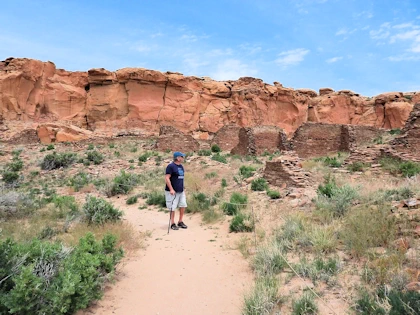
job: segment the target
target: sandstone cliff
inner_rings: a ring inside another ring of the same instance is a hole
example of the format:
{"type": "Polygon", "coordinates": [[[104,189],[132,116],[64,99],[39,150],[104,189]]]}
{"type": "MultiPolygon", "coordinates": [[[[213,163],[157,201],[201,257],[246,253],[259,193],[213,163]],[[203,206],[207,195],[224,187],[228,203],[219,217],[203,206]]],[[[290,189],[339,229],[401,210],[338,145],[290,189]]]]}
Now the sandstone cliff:
{"type": "Polygon", "coordinates": [[[312,90],[286,88],[279,84],[269,85],[258,79],[246,77],[235,81],[215,81],[208,78],[188,77],[178,73],[156,71],[139,68],[126,68],[113,72],[103,69],[92,69],[87,72],[71,72],[56,68],[53,63],[21,58],[10,58],[0,62],[0,122],[19,124],[25,122],[35,127],[40,123],[65,123],[96,132],[104,132],[111,135],[117,130],[144,130],[145,132],[157,134],[160,126],[170,125],[197,138],[207,139],[225,125],[232,124],[242,127],[251,127],[261,125],[271,125],[283,128],[289,135],[305,122],[316,122],[363,125],[387,128],[396,128],[404,126],[415,102],[420,102],[420,93],[391,92],[368,98],[346,90],[336,92],[328,88],[320,89],[319,94],[312,90]]]}

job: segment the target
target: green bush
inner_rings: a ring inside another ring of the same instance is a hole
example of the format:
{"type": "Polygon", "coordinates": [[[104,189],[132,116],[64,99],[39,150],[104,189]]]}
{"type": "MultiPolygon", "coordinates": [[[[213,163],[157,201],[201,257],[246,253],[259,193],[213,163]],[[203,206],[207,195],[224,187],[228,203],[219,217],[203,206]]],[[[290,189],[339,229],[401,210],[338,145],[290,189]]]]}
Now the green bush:
{"type": "Polygon", "coordinates": [[[149,205],[157,205],[164,208],[166,207],[166,203],[165,196],[163,193],[156,191],[152,191],[152,192],[147,194],[147,198],[146,203],[149,205]]]}
{"type": "Polygon", "coordinates": [[[251,166],[246,166],[244,165],[240,167],[239,172],[241,176],[245,178],[249,178],[249,177],[253,176],[256,170],[255,168],[251,166]]]}
{"type": "Polygon", "coordinates": [[[323,195],[329,198],[331,198],[333,195],[333,190],[337,189],[337,184],[336,186],[335,178],[329,174],[325,176],[324,181],[324,185],[320,184],[318,187],[317,192],[318,195],[323,195]]]}
{"type": "Polygon", "coordinates": [[[123,170],[122,170],[119,175],[116,176],[113,180],[112,185],[110,191],[110,195],[113,196],[120,194],[128,194],[139,182],[139,178],[136,174],[127,173],[123,170]]]}
{"type": "Polygon", "coordinates": [[[187,206],[186,210],[188,213],[192,213],[201,212],[209,209],[211,205],[211,201],[209,197],[205,194],[200,192],[197,193],[193,193],[192,195],[193,196],[188,198],[188,203],[187,201],[188,207],[187,206]]]}
{"type": "Polygon", "coordinates": [[[348,165],[347,169],[351,172],[358,172],[363,171],[366,167],[370,166],[368,164],[361,162],[355,162],[349,165],[348,165]]]}
{"type": "Polygon", "coordinates": [[[209,179],[217,177],[219,175],[215,172],[209,172],[211,173],[206,173],[205,175],[205,179],[209,179]]]}
{"type": "Polygon", "coordinates": [[[77,161],[77,155],[74,153],[58,153],[54,152],[54,153],[46,155],[43,160],[41,164],[41,168],[44,170],[50,170],[57,169],[63,167],[67,167],[77,161]]]}
{"type": "Polygon", "coordinates": [[[399,165],[399,169],[401,173],[404,177],[412,177],[420,173],[420,164],[410,161],[406,161],[408,162],[404,162],[399,165]]]}
{"type": "Polygon", "coordinates": [[[281,196],[279,191],[269,190],[267,190],[267,195],[272,199],[279,199],[280,197],[281,196]]]}
{"type": "Polygon", "coordinates": [[[212,156],[212,160],[218,161],[218,162],[222,163],[227,164],[227,161],[226,156],[219,154],[221,153],[217,153],[212,156]]]}
{"type": "Polygon", "coordinates": [[[83,172],[79,172],[76,174],[68,180],[68,186],[73,187],[73,189],[77,192],[82,188],[90,183],[90,176],[87,174],[83,172]]]}
{"type": "Polygon", "coordinates": [[[137,203],[138,199],[138,196],[136,195],[134,196],[132,196],[127,199],[126,202],[127,205],[131,205],[137,203]]]}
{"type": "Polygon", "coordinates": [[[227,202],[223,203],[222,208],[225,214],[230,215],[234,215],[240,211],[238,210],[245,208],[247,205],[248,201],[248,197],[245,195],[239,194],[241,193],[234,192],[231,196],[230,198],[230,202],[227,202]]]}
{"type": "Polygon", "coordinates": [[[216,153],[221,152],[221,148],[216,144],[213,144],[211,147],[211,151],[214,153],[216,153]]]}
{"type": "Polygon", "coordinates": [[[141,162],[145,162],[149,159],[148,158],[152,156],[153,154],[153,153],[148,151],[146,152],[145,152],[141,155],[140,155],[138,159],[140,163],[141,162]]]}
{"type": "Polygon", "coordinates": [[[94,145],[93,144],[89,144],[87,148],[87,150],[94,150],[94,145]]]}
{"type": "Polygon", "coordinates": [[[15,172],[19,172],[23,167],[23,162],[20,158],[15,156],[14,158],[13,156],[12,162],[6,164],[5,166],[5,170],[15,172]]]}
{"type": "Polygon", "coordinates": [[[243,214],[242,212],[237,212],[234,216],[230,223],[229,230],[231,232],[250,232],[254,230],[254,223],[250,215],[243,214]]]}
{"type": "Polygon", "coordinates": [[[121,219],[123,213],[114,207],[112,204],[101,198],[97,198],[92,196],[87,196],[85,204],[83,206],[83,210],[87,221],[89,225],[92,224],[103,224],[107,222],[115,222],[121,219]]]}
{"type": "Polygon", "coordinates": [[[54,195],[51,202],[52,202],[58,211],[58,218],[63,218],[67,215],[74,215],[78,213],[79,211],[79,207],[74,197],[72,196],[62,196],[54,195]]]}
{"type": "Polygon", "coordinates": [[[221,186],[222,188],[226,188],[227,186],[227,182],[225,178],[224,177],[221,181],[221,186]]]}
{"type": "Polygon", "coordinates": [[[241,314],[248,315],[252,315],[271,314],[273,309],[277,305],[279,301],[278,295],[279,285],[279,280],[275,277],[261,277],[256,279],[256,283],[251,292],[246,295],[244,299],[244,306],[241,314]]]}
{"type": "Polygon", "coordinates": [[[395,158],[389,157],[384,157],[379,160],[379,164],[380,163],[382,168],[394,175],[402,174],[405,177],[412,177],[420,173],[420,163],[416,163],[411,161],[403,162],[400,160],[395,158]]]}
{"type": "Polygon", "coordinates": [[[211,156],[212,152],[211,150],[201,149],[203,150],[200,150],[196,153],[200,156],[211,156]]]}
{"type": "Polygon", "coordinates": [[[393,129],[392,129],[388,132],[392,135],[397,135],[401,134],[401,129],[399,128],[395,128],[393,129]]]}
{"type": "Polygon", "coordinates": [[[17,243],[9,239],[0,242],[0,267],[1,273],[10,277],[3,278],[0,287],[0,313],[29,314],[72,314],[79,310],[87,307],[91,301],[101,298],[105,281],[115,270],[115,266],[123,256],[122,248],[116,248],[116,237],[107,233],[101,241],[96,241],[92,233],[88,233],[85,237],[81,238],[78,245],[72,249],[66,247],[60,243],[52,243],[36,239],[27,243],[17,243]]]}
{"type": "Polygon", "coordinates": [[[96,165],[97,165],[101,164],[104,160],[104,156],[98,151],[94,150],[93,151],[89,151],[86,153],[87,157],[86,155],[87,160],[91,161],[92,162],[96,165]]]}
{"type": "Polygon", "coordinates": [[[55,148],[53,144],[49,144],[46,148],[46,150],[54,150],[55,148]]]}
{"type": "Polygon", "coordinates": [[[336,217],[340,217],[344,215],[348,211],[352,205],[354,200],[358,197],[358,193],[356,189],[347,185],[340,187],[334,187],[327,193],[331,193],[331,198],[324,195],[319,196],[316,201],[316,206],[318,210],[327,210],[332,216],[336,217]]]}
{"type": "Polygon", "coordinates": [[[19,178],[19,173],[18,173],[14,171],[3,171],[2,174],[2,179],[5,183],[9,184],[13,184],[17,182],[19,178]]]}
{"type": "Polygon", "coordinates": [[[259,277],[264,276],[272,276],[280,273],[288,265],[284,259],[280,248],[276,242],[274,242],[258,248],[252,262],[252,266],[256,273],[259,277]]]}
{"type": "Polygon", "coordinates": [[[268,189],[268,185],[266,180],[263,178],[257,178],[251,182],[251,189],[254,191],[263,191],[267,189],[268,189]]]}

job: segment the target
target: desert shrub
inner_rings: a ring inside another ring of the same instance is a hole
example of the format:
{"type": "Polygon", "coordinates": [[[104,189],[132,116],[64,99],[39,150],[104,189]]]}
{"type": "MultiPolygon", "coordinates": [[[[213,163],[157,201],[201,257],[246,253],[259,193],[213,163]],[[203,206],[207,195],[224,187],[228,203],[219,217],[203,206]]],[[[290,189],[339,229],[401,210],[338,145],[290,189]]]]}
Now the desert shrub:
{"type": "Polygon", "coordinates": [[[122,249],[116,247],[116,237],[107,233],[101,241],[96,241],[93,234],[89,233],[81,238],[78,245],[72,249],[66,247],[60,243],[52,243],[36,239],[27,243],[17,243],[9,239],[0,242],[0,269],[7,277],[2,279],[0,290],[0,313],[33,314],[72,314],[79,310],[87,307],[91,301],[99,299],[102,295],[102,291],[105,281],[114,272],[116,264],[120,261],[123,255],[122,249]]]}
{"type": "Polygon", "coordinates": [[[367,164],[362,162],[358,162],[358,161],[348,165],[347,169],[351,172],[356,172],[363,171],[366,167],[370,166],[367,164]]]}
{"type": "Polygon", "coordinates": [[[136,195],[134,196],[132,196],[127,199],[126,202],[127,205],[131,205],[137,203],[138,199],[138,196],[136,195]]]}
{"type": "Polygon", "coordinates": [[[151,191],[153,192],[147,193],[147,198],[146,203],[149,205],[157,205],[161,207],[166,207],[166,203],[165,196],[162,192],[155,191],[151,191]]]}
{"type": "Polygon", "coordinates": [[[333,196],[333,190],[337,188],[337,185],[334,177],[330,174],[329,174],[324,177],[324,184],[320,184],[318,187],[317,192],[318,195],[323,195],[330,198],[333,196]]]}
{"type": "Polygon", "coordinates": [[[76,174],[68,180],[68,186],[73,187],[73,189],[77,192],[82,188],[90,183],[90,176],[84,172],[79,172],[76,174]]]}
{"type": "Polygon", "coordinates": [[[288,216],[285,221],[285,222],[280,228],[276,228],[274,231],[274,236],[275,240],[279,243],[281,243],[284,241],[293,241],[298,238],[298,237],[304,233],[305,229],[304,223],[302,218],[298,216],[288,216]]]}
{"type": "Polygon", "coordinates": [[[189,195],[188,199],[188,203],[187,201],[188,207],[186,208],[186,212],[191,213],[201,212],[210,208],[211,202],[210,198],[205,194],[200,192],[196,193],[193,193],[191,197],[189,195]]]}
{"type": "Polygon", "coordinates": [[[202,149],[200,150],[196,153],[200,156],[211,156],[212,152],[211,150],[202,149]]]}
{"type": "Polygon", "coordinates": [[[279,199],[281,196],[279,191],[269,190],[267,190],[267,195],[272,199],[279,199]]]}
{"type": "Polygon", "coordinates": [[[242,314],[247,315],[252,315],[271,314],[271,312],[277,304],[279,300],[278,294],[279,286],[279,282],[276,277],[262,277],[257,279],[255,285],[251,291],[245,296],[244,301],[244,305],[242,310],[242,314]]]}
{"type": "Polygon", "coordinates": [[[122,170],[119,175],[116,176],[113,180],[110,193],[112,197],[113,196],[120,194],[128,194],[139,182],[139,178],[136,174],[127,173],[123,170],[122,170]]]}
{"type": "Polygon", "coordinates": [[[86,152],[86,157],[88,161],[92,162],[96,165],[97,165],[101,164],[104,160],[104,156],[98,151],[95,150],[91,151],[86,152]]]}
{"type": "Polygon", "coordinates": [[[401,134],[401,129],[399,128],[396,128],[389,130],[389,133],[392,135],[397,135],[401,134]]]}
{"type": "Polygon", "coordinates": [[[237,212],[234,216],[230,223],[229,230],[231,232],[250,232],[254,230],[254,223],[250,215],[245,214],[241,212],[237,212]]]}
{"type": "Polygon", "coordinates": [[[221,186],[222,188],[226,188],[227,186],[227,182],[225,178],[224,177],[221,181],[221,186]]]}
{"type": "Polygon", "coordinates": [[[35,198],[31,195],[16,191],[15,190],[5,191],[0,190],[0,217],[21,217],[26,216],[30,214],[39,207],[39,204],[35,198]]]}
{"type": "Polygon", "coordinates": [[[92,196],[87,196],[85,204],[83,206],[83,211],[85,215],[87,221],[89,225],[92,224],[103,224],[107,222],[115,222],[121,219],[123,213],[114,207],[112,204],[101,198],[97,198],[92,196]]]}
{"type": "Polygon", "coordinates": [[[54,150],[55,148],[55,146],[53,144],[49,144],[46,148],[46,150],[54,150]]]}
{"type": "Polygon", "coordinates": [[[276,242],[272,242],[264,246],[258,248],[252,262],[252,266],[258,277],[259,276],[272,276],[277,274],[281,272],[288,265],[284,259],[280,248],[276,242]]]}
{"type": "Polygon", "coordinates": [[[399,169],[401,173],[404,177],[412,177],[420,173],[420,163],[416,163],[411,161],[406,161],[408,162],[403,162],[399,165],[399,169]]]}
{"type": "Polygon", "coordinates": [[[89,144],[87,148],[87,150],[94,150],[94,145],[93,144],[89,144]]]}
{"type": "Polygon", "coordinates": [[[78,213],[79,211],[79,207],[74,197],[72,196],[62,196],[54,195],[52,199],[52,202],[58,211],[58,214],[57,214],[59,218],[63,218],[67,215],[74,215],[78,213]]]}
{"type": "Polygon", "coordinates": [[[221,155],[220,153],[217,153],[212,156],[212,160],[217,161],[221,163],[227,164],[227,159],[225,155],[221,155]]]}
{"type": "Polygon", "coordinates": [[[306,257],[302,257],[298,263],[293,265],[295,270],[300,276],[309,278],[315,285],[318,280],[322,280],[328,282],[331,277],[337,275],[339,271],[340,266],[338,260],[334,258],[323,259],[319,257],[314,259],[312,262],[307,261],[306,257]]]}
{"type": "Polygon", "coordinates": [[[396,223],[394,217],[389,216],[388,210],[381,207],[374,206],[370,207],[362,207],[352,210],[348,215],[340,236],[348,248],[350,250],[359,256],[366,252],[366,250],[372,247],[382,246],[386,245],[394,239],[396,234],[396,223]]]}
{"type": "Polygon", "coordinates": [[[215,172],[209,172],[211,173],[206,173],[205,175],[205,179],[209,179],[217,177],[218,174],[215,172]]]}
{"type": "Polygon", "coordinates": [[[211,147],[211,152],[216,153],[221,152],[221,149],[217,144],[213,144],[211,147]]]}
{"type": "Polygon", "coordinates": [[[54,152],[54,153],[46,155],[43,160],[41,164],[41,168],[44,170],[50,170],[57,169],[63,167],[67,167],[77,161],[77,155],[74,153],[58,153],[54,152]]]}
{"type": "Polygon", "coordinates": [[[147,151],[145,152],[139,156],[138,160],[140,161],[138,162],[146,162],[150,156],[151,157],[153,154],[153,152],[147,151]]]}
{"type": "Polygon", "coordinates": [[[249,178],[249,177],[253,176],[256,170],[256,168],[249,166],[244,165],[240,167],[239,172],[241,176],[245,178],[249,178]]]}
{"type": "Polygon", "coordinates": [[[47,226],[43,228],[38,235],[37,238],[41,240],[46,239],[50,239],[59,233],[57,230],[49,226],[47,226]]]}
{"type": "Polygon", "coordinates": [[[18,173],[14,171],[4,171],[0,174],[2,174],[2,180],[7,184],[11,185],[17,182],[20,176],[19,173],[18,173]]]}
{"type": "Polygon", "coordinates": [[[12,160],[11,162],[6,164],[4,169],[10,171],[15,172],[19,172],[23,167],[23,162],[20,158],[15,156],[12,160]]]}
{"type": "Polygon", "coordinates": [[[292,303],[292,315],[302,315],[317,314],[318,312],[318,308],[314,299],[314,295],[311,293],[305,292],[298,300],[294,300],[292,303]]]}
{"type": "Polygon", "coordinates": [[[335,182],[331,183],[328,183],[324,186],[320,185],[317,190],[318,196],[316,200],[316,206],[318,210],[325,210],[329,213],[334,217],[340,217],[344,215],[352,205],[353,201],[358,197],[358,193],[356,189],[350,186],[346,185],[339,187],[336,186],[335,182]]]}
{"type": "Polygon", "coordinates": [[[405,199],[411,198],[415,196],[415,193],[408,187],[399,187],[397,188],[384,190],[380,190],[374,193],[373,195],[373,199],[374,203],[379,204],[381,204],[385,202],[395,201],[399,201],[405,199]]]}
{"type": "Polygon", "coordinates": [[[235,192],[231,195],[230,200],[230,202],[227,202],[223,203],[222,208],[225,214],[230,215],[235,215],[241,209],[242,209],[246,207],[248,202],[248,197],[245,195],[240,194],[240,193],[235,192]]]}
{"type": "Polygon", "coordinates": [[[267,181],[263,178],[257,178],[251,182],[251,189],[254,191],[263,191],[267,189],[268,187],[267,181]]]}

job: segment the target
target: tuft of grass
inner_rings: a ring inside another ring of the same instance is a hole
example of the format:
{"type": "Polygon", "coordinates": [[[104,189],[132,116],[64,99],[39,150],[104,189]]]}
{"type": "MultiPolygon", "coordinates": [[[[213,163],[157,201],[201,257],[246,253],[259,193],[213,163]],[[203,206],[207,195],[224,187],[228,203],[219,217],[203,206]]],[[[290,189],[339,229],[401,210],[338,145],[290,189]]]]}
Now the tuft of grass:
{"type": "Polygon", "coordinates": [[[264,246],[258,248],[252,262],[252,266],[258,277],[273,276],[281,272],[288,265],[284,259],[280,248],[276,241],[268,243],[264,246]]]}
{"type": "Polygon", "coordinates": [[[364,170],[366,168],[370,166],[369,164],[361,162],[355,162],[349,165],[348,165],[347,169],[351,172],[360,172],[364,170]]]}
{"type": "Polygon", "coordinates": [[[120,174],[116,176],[113,180],[110,190],[109,189],[108,194],[110,194],[110,196],[114,196],[120,194],[128,194],[139,182],[139,178],[136,174],[127,173],[123,170],[121,170],[120,174]]]}
{"type": "Polygon", "coordinates": [[[242,314],[247,315],[252,315],[271,314],[271,312],[277,304],[279,300],[278,292],[279,286],[278,280],[274,277],[262,277],[257,279],[255,285],[251,291],[245,296],[244,301],[244,305],[242,310],[242,314]]]}
{"type": "Polygon", "coordinates": [[[403,162],[400,160],[395,158],[389,157],[384,157],[379,160],[379,164],[380,163],[382,168],[394,175],[396,175],[400,174],[405,177],[412,177],[420,173],[420,163],[416,163],[411,161],[403,162]]]}
{"type": "Polygon", "coordinates": [[[136,195],[134,196],[132,196],[127,199],[126,202],[127,205],[131,205],[137,203],[138,199],[138,196],[136,195]]]}
{"type": "Polygon", "coordinates": [[[281,196],[279,191],[269,190],[267,190],[267,195],[272,199],[279,199],[281,196]]]}
{"type": "Polygon", "coordinates": [[[165,195],[161,192],[155,191],[151,191],[153,192],[148,193],[146,203],[149,205],[157,205],[163,208],[167,207],[166,206],[166,204],[165,195]]]}
{"type": "Polygon", "coordinates": [[[318,308],[314,299],[313,293],[305,292],[298,300],[294,300],[292,304],[292,315],[302,315],[317,314],[318,312],[318,308]]]}
{"type": "Polygon", "coordinates": [[[218,210],[213,207],[203,211],[202,214],[202,218],[203,222],[208,224],[217,222],[218,221],[223,217],[223,214],[218,210]]]}
{"type": "Polygon", "coordinates": [[[186,212],[189,213],[194,213],[201,212],[205,210],[209,210],[209,209],[211,205],[211,200],[206,194],[199,192],[195,193],[194,193],[190,196],[188,196],[188,202],[187,200],[188,207],[186,208],[186,212]]]}
{"type": "Polygon", "coordinates": [[[99,151],[93,150],[86,152],[86,159],[91,162],[92,162],[96,165],[97,165],[101,164],[104,160],[104,157],[99,151]]]}
{"type": "Polygon", "coordinates": [[[313,226],[308,233],[309,240],[312,245],[315,252],[319,254],[324,253],[330,253],[335,251],[338,244],[337,236],[335,230],[333,226],[313,226]]]}
{"type": "Polygon", "coordinates": [[[385,246],[395,239],[397,230],[395,218],[390,216],[386,208],[382,208],[382,206],[372,206],[370,207],[362,206],[351,211],[346,218],[340,237],[343,241],[349,250],[359,257],[365,253],[370,247],[385,246]]]}
{"type": "Polygon", "coordinates": [[[200,156],[211,156],[212,152],[211,150],[201,149],[203,150],[200,150],[196,153],[200,156]]]}
{"type": "Polygon", "coordinates": [[[248,178],[254,175],[256,168],[251,166],[242,165],[239,170],[239,174],[244,178],[248,178]]]}
{"type": "Polygon", "coordinates": [[[340,267],[339,261],[335,258],[331,258],[325,259],[319,257],[314,259],[311,263],[305,257],[301,257],[299,263],[295,264],[294,268],[297,273],[303,277],[309,278],[315,285],[318,280],[326,281],[324,282],[329,282],[331,277],[337,275],[339,271],[340,267]]]}
{"type": "Polygon", "coordinates": [[[211,173],[206,173],[205,175],[205,179],[209,179],[217,177],[219,175],[215,172],[209,172],[211,173]]]}
{"type": "Polygon", "coordinates": [[[73,187],[74,191],[78,192],[81,189],[85,186],[89,184],[91,180],[89,175],[84,172],[79,172],[69,179],[67,185],[71,187],[73,187]]]}
{"type": "Polygon", "coordinates": [[[222,163],[227,164],[227,159],[225,155],[221,155],[220,153],[217,153],[213,155],[211,159],[218,162],[222,163]]]}

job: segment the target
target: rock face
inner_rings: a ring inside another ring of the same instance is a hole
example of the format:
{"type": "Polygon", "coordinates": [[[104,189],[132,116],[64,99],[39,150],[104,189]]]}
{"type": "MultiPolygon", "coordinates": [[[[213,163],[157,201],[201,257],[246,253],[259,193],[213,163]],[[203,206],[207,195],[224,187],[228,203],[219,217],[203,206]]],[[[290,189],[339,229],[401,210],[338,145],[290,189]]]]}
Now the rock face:
{"type": "Polygon", "coordinates": [[[171,126],[162,126],[160,129],[160,133],[156,143],[156,149],[160,151],[181,151],[185,153],[190,152],[198,151],[199,147],[198,141],[194,139],[191,135],[186,135],[181,132],[175,128],[171,126]]]}
{"type": "Polygon", "coordinates": [[[73,72],[57,69],[53,63],[28,59],[10,58],[0,62],[0,116],[5,122],[16,121],[32,123],[65,122],[84,129],[111,133],[116,130],[146,130],[157,135],[161,125],[170,125],[185,133],[201,139],[209,139],[225,125],[233,124],[240,127],[251,127],[265,125],[277,126],[290,135],[303,123],[308,121],[341,124],[363,125],[387,128],[397,128],[403,126],[416,100],[420,100],[420,94],[395,92],[382,94],[370,99],[347,90],[335,92],[328,88],[321,89],[319,94],[312,90],[286,88],[279,84],[269,85],[258,79],[245,77],[235,81],[218,82],[206,78],[188,77],[178,73],[162,72],[138,68],[126,68],[113,72],[103,69],[92,69],[87,72],[73,72]]]}
{"type": "Polygon", "coordinates": [[[230,151],[239,144],[239,130],[242,128],[238,126],[233,124],[230,124],[223,127],[219,130],[216,133],[212,141],[212,144],[216,144],[224,151],[230,151]]]}

